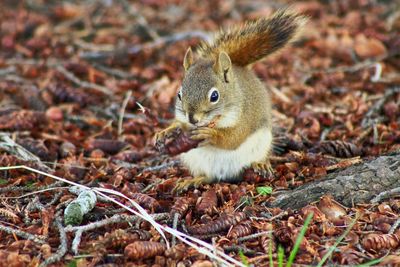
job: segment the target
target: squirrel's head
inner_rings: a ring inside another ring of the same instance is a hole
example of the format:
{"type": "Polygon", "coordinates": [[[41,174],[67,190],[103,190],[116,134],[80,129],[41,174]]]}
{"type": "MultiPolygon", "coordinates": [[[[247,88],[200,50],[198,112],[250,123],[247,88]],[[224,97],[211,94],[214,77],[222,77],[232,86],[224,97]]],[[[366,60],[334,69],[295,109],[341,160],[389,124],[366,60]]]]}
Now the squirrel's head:
{"type": "Polygon", "coordinates": [[[201,58],[193,63],[193,54],[190,47],[185,54],[183,65],[185,70],[185,75],[176,100],[175,113],[176,119],[182,122],[198,126],[205,126],[212,122],[216,123],[217,127],[228,127],[233,126],[236,122],[240,112],[238,102],[240,98],[240,90],[236,90],[236,82],[232,73],[232,63],[227,53],[221,52],[216,60],[201,58]]]}

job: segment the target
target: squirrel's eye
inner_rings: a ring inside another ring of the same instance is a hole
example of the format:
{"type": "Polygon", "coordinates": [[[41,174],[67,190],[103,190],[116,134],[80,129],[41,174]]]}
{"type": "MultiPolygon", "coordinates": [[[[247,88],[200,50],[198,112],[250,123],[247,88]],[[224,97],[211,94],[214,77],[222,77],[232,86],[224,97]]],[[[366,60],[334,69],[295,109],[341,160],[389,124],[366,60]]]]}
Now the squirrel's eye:
{"type": "Polygon", "coordinates": [[[178,92],[178,96],[179,100],[182,100],[182,88],[181,86],[178,92]]]}
{"type": "Polygon", "coordinates": [[[209,92],[209,96],[210,102],[214,103],[214,104],[218,102],[219,100],[219,93],[217,88],[213,87],[209,92]]]}

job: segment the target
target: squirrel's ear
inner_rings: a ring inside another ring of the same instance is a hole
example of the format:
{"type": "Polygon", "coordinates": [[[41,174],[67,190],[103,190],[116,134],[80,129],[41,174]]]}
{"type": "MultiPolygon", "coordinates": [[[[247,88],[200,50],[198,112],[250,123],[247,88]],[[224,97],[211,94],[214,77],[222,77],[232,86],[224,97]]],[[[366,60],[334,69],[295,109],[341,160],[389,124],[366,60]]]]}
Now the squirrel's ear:
{"type": "Polygon", "coordinates": [[[214,68],[217,73],[220,73],[224,75],[224,78],[225,82],[229,82],[229,77],[228,79],[230,69],[232,64],[229,56],[225,51],[224,53],[223,51],[219,53],[217,61],[215,63],[214,68]]]}
{"type": "Polygon", "coordinates": [[[192,64],[193,62],[193,55],[191,47],[189,47],[186,52],[183,63],[183,65],[186,72],[192,64]]]}

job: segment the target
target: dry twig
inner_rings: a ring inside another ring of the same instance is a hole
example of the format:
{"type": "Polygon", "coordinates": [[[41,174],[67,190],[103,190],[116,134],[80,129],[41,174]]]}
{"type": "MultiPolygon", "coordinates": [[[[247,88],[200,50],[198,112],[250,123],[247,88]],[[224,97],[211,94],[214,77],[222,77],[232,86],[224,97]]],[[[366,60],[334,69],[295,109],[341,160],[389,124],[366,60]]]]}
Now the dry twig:
{"type": "Polygon", "coordinates": [[[62,221],[60,216],[59,213],[56,217],[54,224],[58,228],[60,237],[60,244],[56,253],[51,256],[44,261],[40,266],[40,267],[44,267],[50,264],[60,261],[62,258],[66,253],[68,249],[67,245],[68,247],[66,232],[62,224],[62,221]]]}
{"type": "Polygon", "coordinates": [[[15,142],[15,141],[11,139],[9,135],[4,133],[0,133],[0,149],[6,151],[11,154],[14,155],[23,161],[29,162],[33,162],[37,164],[39,168],[40,168],[47,171],[51,171],[49,167],[48,167],[44,164],[42,162],[37,156],[30,152],[20,145],[15,142]]]}
{"type": "Polygon", "coordinates": [[[365,115],[361,123],[362,128],[366,128],[372,125],[376,124],[379,119],[377,114],[379,114],[379,113],[386,101],[392,97],[395,94],[400,92],[400,87],[396,87],[388,89],[387,89],[384,95],[377,101],[373,104],[365,115]]]}
{"type": "Polygon", "coordinates": [[[25,239],[31,240],[40,244],[45,244],[45,237],[43,236],[30,234],[21,230],[11,228],[6,226],[0,225],[0,231],[3,231],[9,234],[14,234],[25,239]]]}
{"type": "Polygon", "coordinates": [[[29,65],[42,66],[46,66],[50,68],[54,68],[65,76],[69,80],[79,86],[83,88],[91,88],[101,92],[109,96],[113,94],[107,87],[93,83],[81,80],[63,66],[64,64],[73,62],[62,62],[57,59],[51,58],[46,60],[26,59],[10,59],[5,62],[8,65],[29,65]]]}
{"type": "MultiPolygon", "coordinates": [[[[92,230],[103,227],[107,225],[112,224],[124,222],[129,222],[131,223],[140,220],[139,216],[131,215],[118,214],[108,218],[104,219],[100,221],[95,222],[82,226],[67,226],[65,229],[66,232],[75,232],[75,236],[73,240],[71,250],[76,254],[78,254],[78,250],[81,239],[81,237],[84,232],[92,230]]],[[[169,218],[169,213],[161,213],[159,214],[151,214],[151,215],[155,221],[165,220],[169,218]]]]}
{"type": "Polygon", "coordinates": [[[123,120],[125,113],[126,108],[130,98],[132,94],[132,92],[131,90],[126,93],[126,94],[121,107],[118,122],[118,135],[120,139],[121,137],[121,136],[123,132],[123,120]]]}
{"type": "Polygon", "coordinates": [[[396,230],[400,225],[400,218],[398,218],[392,226],[389,231],[388,234],[394,234],[394,233],[396,230]]]}
{"type": "Polygon", "coordinates": [[[392,197],[398,194],[400,194],[400,187],[398,187],[396,188],[379,193],[379,194],[372,199],[371,200],[370,202],[373,203],[378,203],[385,199],[391,198],[392,197]]]}
{"type": "Polygon", "coordinates": [[[112,95],[112,93],[107,87],[81,80],[72,73],[65,68],[65,67],[61,65],[57,65],[56,68],[56,70],[63,74],[65,77],[77,85],[84,88],[91,88],[99,91],[107,95],[112,95]]]}
{"type": "Polygon", "coordinates": [[[243,242],[253,239],[257,238],[261,236],[268,235],[269,235],[274,231],[264,231],[262,232],[261,232],[238,238],[238,242],[243,242]]]}

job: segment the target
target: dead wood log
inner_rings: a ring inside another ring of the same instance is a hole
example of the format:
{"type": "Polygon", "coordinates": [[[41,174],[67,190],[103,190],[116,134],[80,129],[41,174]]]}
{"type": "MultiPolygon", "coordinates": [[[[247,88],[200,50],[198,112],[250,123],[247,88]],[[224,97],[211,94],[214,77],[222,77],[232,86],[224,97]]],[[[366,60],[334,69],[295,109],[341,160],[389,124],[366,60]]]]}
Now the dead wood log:
{"type": "Polygon", "coordinates": [[[322,196],[326,194],[331,194],[336,200],[349,207],[358,203],[366,203],[380,193],[400,187],[400,151],[389,155],[381,156],[375,159],[331,173],[321,180],[303,185],[293,190],[284,192],[278,195],[276,199],[266,205],[274,207],[298,209],[314,201],[316,201],[322,196]]]}

